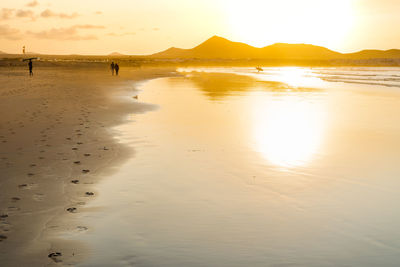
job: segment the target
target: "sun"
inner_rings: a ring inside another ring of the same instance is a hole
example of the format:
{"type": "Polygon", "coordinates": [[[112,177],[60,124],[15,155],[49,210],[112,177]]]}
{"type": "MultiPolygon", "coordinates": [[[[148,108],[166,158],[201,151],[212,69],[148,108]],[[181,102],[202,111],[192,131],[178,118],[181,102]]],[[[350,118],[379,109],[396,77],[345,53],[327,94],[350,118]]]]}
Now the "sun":
{"type": "Polygon", "coordinates": [[[337,48],[344,45],[353,25],[355,15],[352,0],[305,0],[301,1],[295,0],[248,0],[244,1],[230,0],[221,0],[226,19],[233,39],[247,43],[259,47],[278,42],[293,43],[307,43],[329,47],[337,48]]]}

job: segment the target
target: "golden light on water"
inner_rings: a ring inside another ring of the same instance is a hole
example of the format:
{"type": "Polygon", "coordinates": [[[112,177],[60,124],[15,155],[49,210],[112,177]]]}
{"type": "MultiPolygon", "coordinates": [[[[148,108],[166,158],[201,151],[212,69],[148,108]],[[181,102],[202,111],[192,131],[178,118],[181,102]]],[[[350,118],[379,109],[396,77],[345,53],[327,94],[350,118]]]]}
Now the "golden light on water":
{"type": "Polygon", "coordinates": [[[289,67],[281,70],[278,77],[279,81],[283,82],[291,86],[299,86],[306,85],[308,81],[311,79],[306,77],[306,72],[304,68],[289,67]]]}
{"type": "Polygon", "coordinates": [[[283,167],[289,168],[304,165],[312,159],[320,146],[324,130],[324,113],[321,106],[315,103],[305,101],[298,95],[287,95],[267,100],[260,100],[254,105],[253,120],[253,133],[255,149],[270,163],[283,167]]]}

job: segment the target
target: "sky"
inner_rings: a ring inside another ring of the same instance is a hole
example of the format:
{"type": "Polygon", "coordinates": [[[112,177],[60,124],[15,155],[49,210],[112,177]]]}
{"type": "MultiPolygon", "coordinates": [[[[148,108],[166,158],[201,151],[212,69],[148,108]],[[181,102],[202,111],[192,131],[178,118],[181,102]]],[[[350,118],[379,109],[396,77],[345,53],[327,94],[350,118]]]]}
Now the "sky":
{"type": "Polygon", "coordinates": [[[257,47],[261,47],[280,42],[289,43],[304,43],[324,46],[330,49],[341,52],[352,52],[364,49],[383,49],[400,48],[400,32],[397,27],[400,23],[400,0],[145,0],[112,0],[108,1],[90,0],[1,0],[0,13],[0,51],[11,53],[22,53],[22,47],[26,45],[26,51],[49,54],[85,54],[100,55],[115,52],[134,55],[152,54],[166,49],[170,47],[191,48],[216,35],[235,41],[244,42],[257,47]]]}

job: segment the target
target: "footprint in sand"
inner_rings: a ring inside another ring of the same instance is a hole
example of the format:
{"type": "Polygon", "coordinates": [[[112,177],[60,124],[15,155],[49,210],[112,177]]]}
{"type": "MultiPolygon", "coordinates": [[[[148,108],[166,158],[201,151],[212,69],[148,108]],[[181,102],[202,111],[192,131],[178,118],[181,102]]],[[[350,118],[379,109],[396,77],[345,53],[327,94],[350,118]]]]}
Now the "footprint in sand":
{"type": "Polygon", "coordinates": [[[34,176],[36,174],[32,173],[29,173],[26,175],[30,176],[34,176]]]}
{"type": "Polygon", "coordinates": [[[88,227],[82,226],[77,226],[77,230],[80,232],[83,232],[88,230],[88,227]]]}
{"type": "Polygon", "coordinates": [[[92,155],[89,153],[84,154],[85,157],[88,157],[92,155]]]}
{"type": "Polygon", "coordinates": [[[53,260],[53,261],[57,263],[61,262],[63,261],[59,258],[63,255],[62,254],[61,252],[53,252],[49,254],[48,257],[53,260]]]}
{"type": "Polygon", "coordinates": [[[82,172],[85,173],[89,173],[91,171],[87,169],[83,169],[82,172]]]}
{"type": "Polygon", "coordinates": [[[22,184],[18,185],[18,188],[23,189],[27,189],[27,190],[36,188],[38,185],[36,184],[30,183],[32,184],[22,184]]]}
{"type": "Polygon", "coordinates": [[[79,180],[71,180],[71,183],[76,184],[80,183],[79,182],[79,180]]]}
{"type": "Polygon", "coordinates": [[[74,164],[81,164],[81,162],[79,161],[74,161],[74,164]]]}
{"type": "Polygon", "coordinates": [[[0,242],[1,242],[7,239],[7,236],[1,234],[0,237],[0,242]]]}
{"type": "Polygon", "coordinates": [[[9,232],[11,230],[12,226],[9,222],[2,220],[0,220],[0,231],[7,232],[9,232]]]}
{"type": "Polygon", "coordinates": [[[78,148],[72,148],[72,150],[78,150],[78,148]]]}
{"type": "Polygon", "coordinates": [[[70,207],[72,208],[67,208],[66,210],[71,213],[74,213],[78,210],[74,207],[70,207]]]}
{"type": "Polygon", "coordinates": [[[43,201],[45,197],[45,195],[43,194],[38,193],[34,195],[33,196],[32,198],[36,201],[43,201]]]}
{"type": "Polygon", "coordinates": [[[22,199],[18,197],[13,197],[11,198],[12,202],[16,202],[22,199]]]}
{"type": "Polygon", "coordinates": [[[85,195],[88,196],[92,196],[95,194],[92,192],[86,192],[85,195]]]}

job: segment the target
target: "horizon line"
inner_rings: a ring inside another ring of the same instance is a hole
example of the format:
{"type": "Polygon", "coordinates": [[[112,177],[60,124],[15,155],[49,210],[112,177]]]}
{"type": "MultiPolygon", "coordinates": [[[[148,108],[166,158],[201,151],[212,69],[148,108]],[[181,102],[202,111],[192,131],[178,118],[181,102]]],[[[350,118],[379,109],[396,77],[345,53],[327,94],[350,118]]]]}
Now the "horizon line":
{"type": "Polygon", "coordinates": [[[200,43],[190,48],[182,48],[174,46],[169,47],[160,51],[147,54],[136,54],[124,53],[116,51],[111,52],[103,54],[98,54],[72,53],[68,54],[60,53],[49,54],[42,52],[29,52],[25,54],[21,53],[9,53],[3,50],[0,50],[0,58],[2,54],[3,55],[34,55],[57,56],[114,56],[110,54],[117,53],[121,56],[133,56],[142,57],[151,56],[155,54],[161,53],[172,48],[185,50],[189,50],[199,46],[204,43],[213,38],[220,38],[228,41],[234,43],[238,43],[247,45],[257,49],[260,49],[279,44],[298,45],[308,45],[318,47],[322,47],[337,53],[343,54],[343,55],[356,53],[364,51],[384,51],[382,52],[393,50],[400,50],[400,48],[379,49],[375,48],[367,48],[350,52],[342,52],[335,50],[329,48],[324,46],[310,43],[302,43],[278,42],[272,43],[268,45],[262,46],[261,47],[252,45],[244,42],[238,41],[233,41],[229,39],[217,35],[213,35],[200,43]]]}

